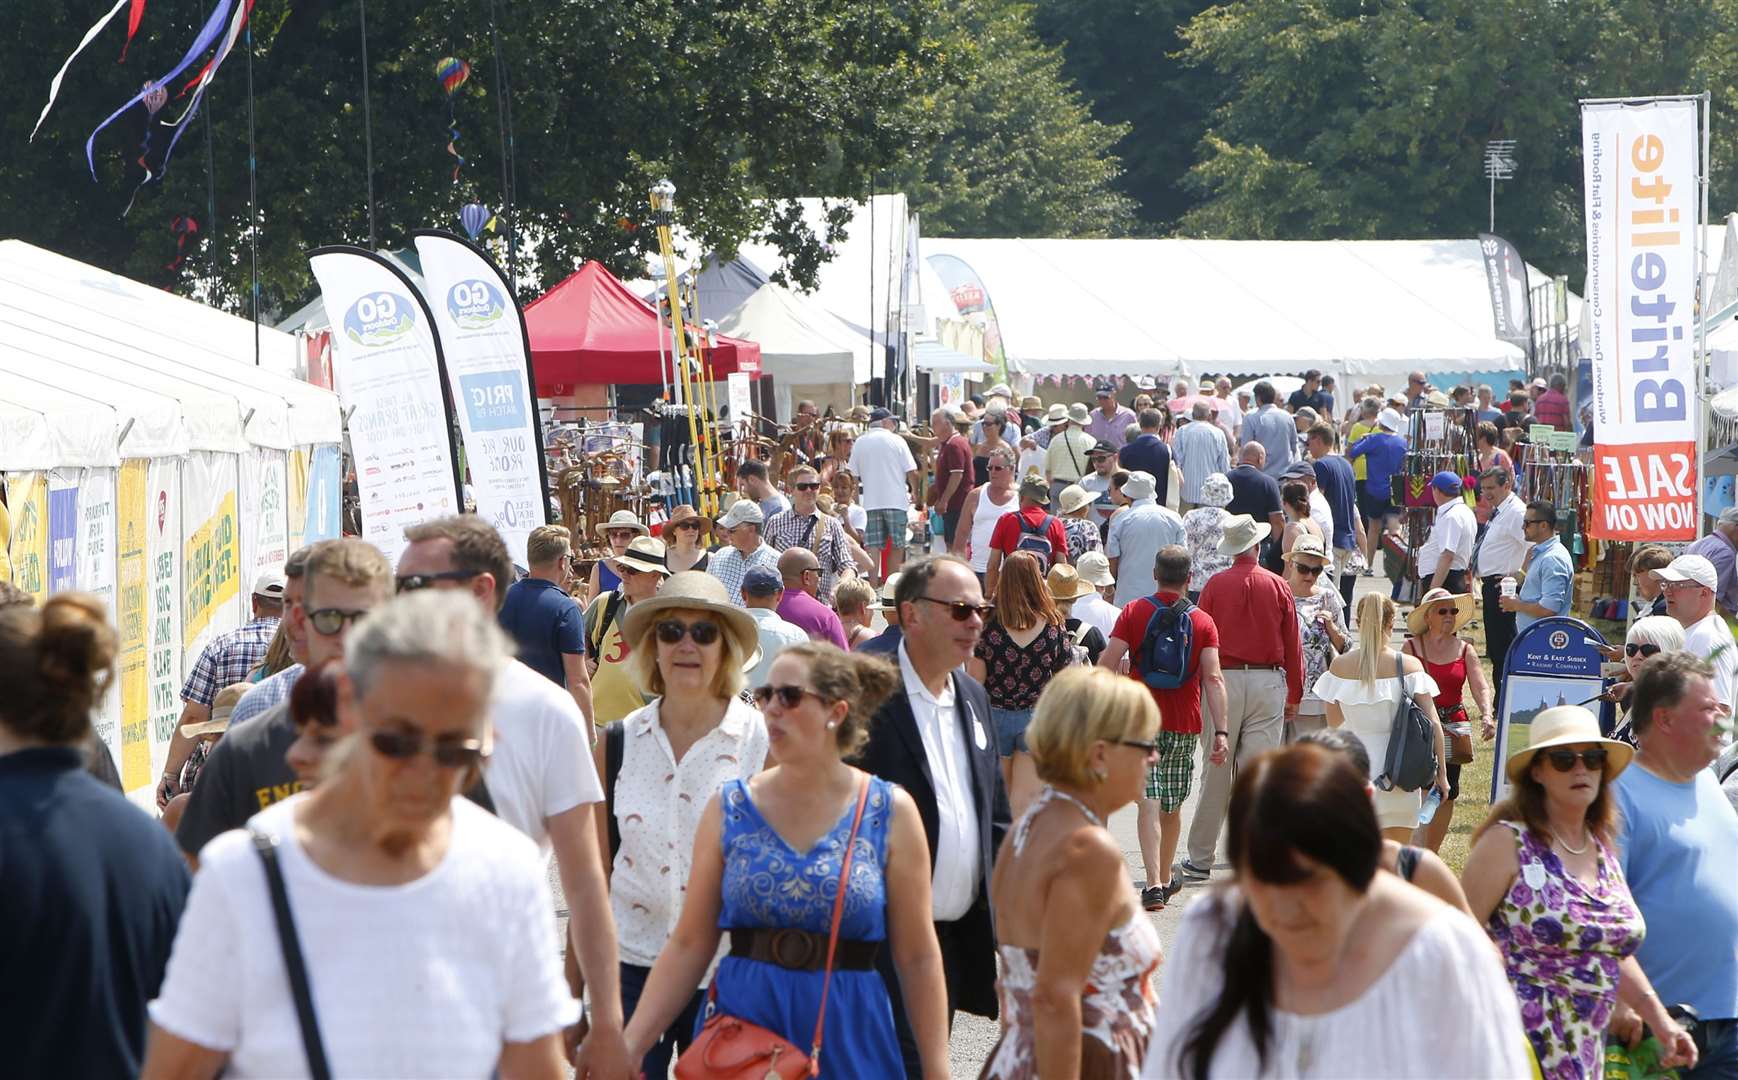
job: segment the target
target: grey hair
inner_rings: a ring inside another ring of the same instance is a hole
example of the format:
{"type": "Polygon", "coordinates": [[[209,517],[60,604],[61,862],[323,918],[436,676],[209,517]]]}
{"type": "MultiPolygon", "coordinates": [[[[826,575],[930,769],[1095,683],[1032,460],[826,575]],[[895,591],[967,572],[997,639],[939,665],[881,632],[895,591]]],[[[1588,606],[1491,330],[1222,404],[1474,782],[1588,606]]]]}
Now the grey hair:
{"type": "Polygon", "coordinates": [[[1361,415],[1373,416],[1377,414],[1381,411],[1382,405],[1382,401],[1378,398],[1370,396],[1362,399],[1359,404],[1361,415]]]}
{"type": "Polygon", "coordinates": [[[1215,413],[1215,406],[1206,401],[1197,401],[1192,405],[1191,414],[1193,420],[1207,420],[1215,413]]]}
{"type": "Polygon", "coordinates": [[[1717,524],[1722,525],[1738,525],[1738,506],[1727,508],[1720,513],[1717,519],[1717,524]]]}
{"type": "Polygon", "coordinates": [[[435,666],[460,666],[483,673],[491,689],[495,676],[512,656],[512,647],[495,620],[470,592],[423,590],[391,600],[358,623],[346,641],[345,668],[360,694],[366,695],[375,683],[381,663],[392,661],[435,666]]]}
{"type": "Polygon", "coordinates": [[[1626,636],[1626,643],[1658,645],[1662,652],[1676,652],[1684,649],[1683,627],[1674,617],[1662,616],[1644,616],[1629,627],[1626,636]]]}

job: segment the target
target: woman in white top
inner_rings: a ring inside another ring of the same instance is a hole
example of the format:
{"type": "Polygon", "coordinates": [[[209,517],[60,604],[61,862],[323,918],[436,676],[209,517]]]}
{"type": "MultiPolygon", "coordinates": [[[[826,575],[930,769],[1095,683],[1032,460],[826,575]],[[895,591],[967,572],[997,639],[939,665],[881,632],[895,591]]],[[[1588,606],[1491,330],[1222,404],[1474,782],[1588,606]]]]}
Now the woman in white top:
{"type": "Polygon", "coordinates": [[[968,560],[981,581],[986,572],[992,533],[1001,516],[1018,509],[1013,453],[1003,446],[988,456],[988,481],[968,494],[956,532],[952,553],[968,560]]]}
{"type": "Polygon", "coordinates": [[[1188,907],[1165,967],[1160,1009],[1143,1075],[1150,1078],[1340,1077],[1523,1078],[1532,1074],[1518,1006],[1488,939],[1466,915],[1390,874],[1377,874],[1383,844],[1362,777],[1344,754],[1302,743],[1264,754],[1238,774],[1230,803],[1226,844],[1237,882],[1188,907]]]}
{"type": "MultiPolygon", "coordinates": [[[[1359,635],[1357,648],[1335,659],[1313,685],[1315,695],[1327,702],[1328,725],[1345,727],[1360,737],[1369,752],[1374,775],[1383,775],[1390,735],[1401,694],[1410,694],[1432,721],[1438,766],[1434,787],[1444,799],[1448,795],[1443,736],[1433,700],[1439,689],[1417,657],[1404,654],[1389,647],[1397,610],[1395,602],[1380,593],[1368,593],[1359,601],[1357,617],[1359,635]]],[[[1375,808],[1384,836],[1406,844],[1416,828],[1421,792],[1377,789],[1374,793],[1375,808]]]]}
{"type": "MultiPolygon", "coordinates": [[[[600,849],[610,852],[610,893],[619,939],[624,1018],[631,1017],[653,965],[679,917],[701,814],[726,780],[748,778],[761,770],[767,751],[767,729],[760,713],[741,699],[744,668],[759,661],[758,627],[745,610],[730,603],[721,582],[707,573],[673,574],[654,597],[632,607],[624,620],[632,674],[653,700],[607,729],[594,752],[599,775],[605,778],[607,801],[599,806],[600,849]]],[[[648,1077],[666,1077],[671,1059],[691,1042],[702,997],[699,991],[645,1053],[641,1068],[648,1077]]]]}
{"type": "Polygon", "coordinates": [[[152,1024],[143,1077],[188,1078],[309,1075],[312,1071],[289,981],[256,836],[266,836],[280,865],[307,972],[320,1046],[334,1076],[565,1077],[562,1030],[577,1019],[578,1007],[562,979],[558,939],[543,862],[529,837],[457,795],[478,775],[488,751],[487,706],[497,672],[509,661],[506,639],[471,596],[430,590],[398,598],[352,629],[339,691],[339,720],[346,737],[328,757],[328,778],[315,790],[275,804],[249,821],[249,830],[224,833],[205,847],[160,995],[150,1006],[152,1024]]]}

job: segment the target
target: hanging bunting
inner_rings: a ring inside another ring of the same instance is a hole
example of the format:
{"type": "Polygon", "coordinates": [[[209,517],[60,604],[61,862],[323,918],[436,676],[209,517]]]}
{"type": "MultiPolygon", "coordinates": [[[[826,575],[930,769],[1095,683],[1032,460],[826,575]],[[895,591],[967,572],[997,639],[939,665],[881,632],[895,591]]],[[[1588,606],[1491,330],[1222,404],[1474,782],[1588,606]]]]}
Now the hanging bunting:
{"type": "Polygon", "coordinates": [[[460,133],[456,123],[455,94],[469,78],[472,69],[467,61],[450,56],[439,59],[435,66],[435,73],[445,91],[449,112],[449,141],[446,149],[455,159],[452,177],[454,183],[458,182],[460,171],[466,159],[457,151],[456,146],[460,133]]]}
{"type": "Polygon", "coordinates": [[[27,141],[32,141],[52,108],[68,70],[76,58],[94,39],[109,22],[128,4],[130,0],[117,0],[113,7],[90,27],[51,81],[48,98],[27,141]]]}
{"type": "Polygon", "coordinates": [[[124,63],[127,51],[138,31],[144,12],[146,0],[130,0],[131,4],[129,15],[127,35],[118,62],[124,63]]]}
{"type": "Polygon", "coordinates": [[[185,248],[189,238],[197,235],[199,228],[197,220],[189,215],[178,215],[171,219],[171,231],[176,237],[176,258],[165,266],[166,270],[174,271],[179,269],[186,257],[185,248]]]}
{"type": "Polygon", "coordinates": [[[92,131],[86,142],[87,163],[93,179],[97,179],[94,162],[94,141],[98,134],[132,107],[142,103],[153,85],[165,86],[179,76],[216,43],[232,10],[232,0],[218,0],[217,5],[192,44],[177,65],[153,84],[149,84],[107,117],[92,131]]]}

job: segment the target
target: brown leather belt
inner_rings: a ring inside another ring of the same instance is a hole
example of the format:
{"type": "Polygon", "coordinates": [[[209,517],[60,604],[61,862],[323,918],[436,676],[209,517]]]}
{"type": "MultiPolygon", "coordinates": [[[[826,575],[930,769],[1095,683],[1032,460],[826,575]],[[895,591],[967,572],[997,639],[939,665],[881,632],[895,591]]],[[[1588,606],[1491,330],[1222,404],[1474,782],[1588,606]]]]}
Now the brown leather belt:
{"type": "Polygon", "coordinates": [[[1280,670],[1281,664],[1265,664],[1230,662],[1221,664],[1221,670],[1226,671],[1280,670]]]}
{"type": "MultiPolygon", "coordinates": [[[[825,971],[829,935],[796,929],[732,928],[730,932],[730,955],[770,963],[792,971],[825,971]]],[[[841,939],[837,943],[833,967],[837,970],[873,970],[882,942],[841,939]]]]}

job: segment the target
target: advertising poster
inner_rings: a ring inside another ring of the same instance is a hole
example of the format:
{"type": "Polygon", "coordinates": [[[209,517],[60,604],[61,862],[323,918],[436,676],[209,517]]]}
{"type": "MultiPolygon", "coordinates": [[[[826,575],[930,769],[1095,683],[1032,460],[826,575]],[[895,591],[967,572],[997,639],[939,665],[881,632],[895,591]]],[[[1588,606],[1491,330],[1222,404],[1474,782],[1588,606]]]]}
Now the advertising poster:
{"type": "MultiPolygon", "coordinates": [[[[1517,635],[1506,656],[1503,682],[1498,688],[1497,702],[1498,720],[1493,761],[1500,763],[1529,744],[1531,722],[1544,709],[1567,705],[1586,708],[1597,716],[1601,705],[1595,700],[1603,691],[1600,647],[1606,644],[1602,635],[1588,624],[1568,617],[1551,617],[1532,623],[1517,635]]],[[[1510,786],[1503,768],[1492,772],[1491,803],[1507,797],[1510,786]]]]}
{"type": "Polygon", "coordinates": [[[121,698],[120,753],[116,756],[124,788],[128,793],[148,787],[156,774],[152,770],[149,729],[149,644],[150,592],[147,535],[148,462],[142,459],[125,460],[118,471],[116,491],[117,625],[119,636],[119,679],[121,698]]]}
{"type": "Polygon", "coordinates": [[[184,645],[181,633],[182,594],[181,491],[179,462],[173,459],[153,459],[147,468],[145,494],[146,622],[148,692],[149,781],[162,769],[169,741],[183,705],[179,699],[184,645]]]}
{"type": "MultiPolygon", "coordinates": [[[[84,469],[79,479],[74,532],[76,545],[74,587],[96,597],[106,608],[110,624],[120,628],[116,594],[116,471],[111,468],[84,469]]],[[[101,739],[107,744],[119,768],[123,749],[120,737],[120,682],[117,678],[99,703],[93,722],[101,739]]],[[[120,659],[124,665],[126,643],[123,636],[120,659]]]]}
{"type": "Polygon", "coordinates": [[[243,617],[238,599],[241,595],[237,486],[238,455],[195,451],[188,456],[182,467],[182,521],[186,530],[182,559],[182,628],[185,663],[190,667],[211,637],[239,626],[243,617]]]}
{"type": "Polygon", "coordinates": [[[48,593],[54,593],[75,588],[77,564],[76,551],[77,510],[79,470],[57,470],[50,474],[47,499],[48,539],[48,593]]]}
{"type": "Polygon", "coordinates": [[[42,472],[11,473],[8,477],[8,496],[12,527],[10,542],[10,558],[13,570],[13,584],[33,597],[39,606],[48,596],[48,533],[47,507],[48,475],[42,472]]]}
{"type": "Polygon", "coordinates": [[[288,531],[287,546],[290,551],[298,550],[308,542],[305,538],[306,501],[308,488],[309,448],[297,448],[288,453],[286,462],[287,526],[288,531]]]}
{"type": "Polygon", "coordinates": [[[1588,533],[1595,538],[1630,541],[1694,539],[1698,533],[1696,452],[1700,409],[1694,361],[1700,135],[1695,101],[1659,101],[1582,106],[1588,268],[1586,290],[1591,335],[1582,350],[1591,360],[1595,425],[1593,511],[1588,533]]]}
{"type": "Polygon", "coordinates": [[[546,521],[541,439],[527,375],[529,364],[520,310],[503,276],[483,254],[455,236],[424,232],[415,237],[429,303],[442,344],[442,355],[464,442],[469,484],[475,496],[477,514],[497,527],[515,561],[523,564],[529,532],[546,521]]]}
{"type": "Polygon", "coordinates": [[[325,445],[314,448],[309,457],[303,523],[304,543],[339,538],[341,530],[341,456],[338,446],[325,445]]]}
{"type": "Polygon", "coordinates": [[[432,319],[415,288],[393,265],[365,250],[345,247],[317,250],[309,259],[335,330],[333,341],[337,391],[346,414],[360,497],[362,537],[377,546],[394,566],[404,546],[403,528],[461,509],[432,319]]]}
{"type": "Polygon", "coordinates": [[[259,574],[269,569],[281,570],[289,553],[287,519],[287,456],[283,451],[255,448],[241,456],[240,511],[240,586],[250,591],[259,574]]]}

